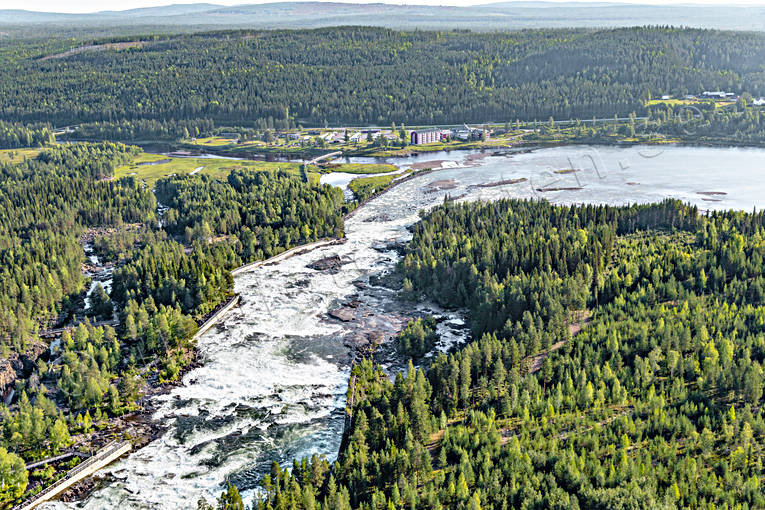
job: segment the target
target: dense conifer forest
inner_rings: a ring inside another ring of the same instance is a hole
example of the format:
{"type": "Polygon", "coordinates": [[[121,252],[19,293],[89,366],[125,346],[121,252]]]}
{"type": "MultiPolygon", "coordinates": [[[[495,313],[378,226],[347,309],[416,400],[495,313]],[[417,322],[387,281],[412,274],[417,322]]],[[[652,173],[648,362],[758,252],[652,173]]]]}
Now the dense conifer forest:
{"type": "Polygon", "coordinates": [[[50,126],[37,124],[25,125],[18,123],[0,121],[0,149],[12,149],[17,148],[40,147],[53,143],[55,140],[50,126]]]}
{"type": "Polygon", "coordinates": [[[16,392],[11,406],[0,405],[0,469],[6,474],[0,494],[0,505],[19,497],[29,481],[24,462],[52,455],[73,443],[70,434],[86,434],[105,426],[107,419],[134,410],[137,398],[153,368],[158,371],[160,381],[174,380],[193,357],[193,337],[201,320],[234,293],[230,269],[246,262],[271,256],[295,245],[324,237],[343,236],[344,199],[340,189],[309,183],[293,173],[238,170],[224,182],[201,176],[178,176],[159,181],[157,194],[168,206],[164,215],[158,213],[156,196],[133,176],[114,180],[114,167],[129,163],[139,151],[136,147],[108,143],[63,145],[44,148],[35,156],[0,163],[0,345],[3,360],[23,359],[24,375],[4,390],[16,392]],[[83,299],[89,279],[84,273],[86,239],[93,239],[93,250],[115,266],[110,295],[98,284],[86,309],[83,299]],[[73,325],[50,350],[40,338],[49,329],[73,325]],[[159,218],[164,220],[164,227],[157,228],[159,218]]]}
{"type": "MultiPolygon", "coordinates": [[[[158,160],[137,161],[138,147],[114,142],[57,144],[53,133],[95,140],[183,140],[228,132],[231,147],[256,135],[269,145],[276,132],[297,126],[358,125],[420,125],[502,122],[506,143],[536,142],[669,141],[765,143],[762,114],[753,97],[765,96],[765,35],[664,27],[546,30],[495,33],[396,31],[379,28],[341,27],[296,31],[232,31],[97,39],[29,38],[0,46],[0,150],[0,208],[0,390],[0,507],[44,486],[55,476],[51,467],[28,472],[25,464],[56,454],[109,428],[109,421],[138,409],[146,389],[175,380],[194,362],[195,335],[205,320],[235,295],[231,269],[308,242],[344,236],[343,215],[393,182],[393,175],[367,175],[348,184],[357,200],[346,202],[342,189],[317,182],[315,174],[238,167],[222,175],[156,173],[148,185],[136,172],[118,179],[114,169],[159,164],[158,160]],[[651,101],[662,95],[682,96],[719,89],[739,94],[737,101],[651,101]],[[93,283],[88,249],[110,273],[110,289],[93,283]],[[554,119],[590,119],[562,124],[554,119]]],[[[421,216],[396,270],[400,299],[467,311],[470,332],[467,344],[430,358],[439,337],[434,317],[412,318],[393,341],[409,368],[392,378],[367,358],[352,366],[345,429],[337,463],[318,456],[296,460],[289,470],[273,464],[252,509],[586,509],[691,508],[739,510],[764,509],[765,213],[704,213],[675,201],[633,206],[556,206],[540,200],[461,204],[449,200],[421,216]]],[[[370,149],[407,148],[407,130],[402,126],[370,143],[370,149]]],[[[218,508],[243,508],[236,486],[228,486],[218,508]]],[[[325,148],[316,130],[304,143],[325,148]]]]}
{"type": "MultiPolygon", "coordinates": [[[[368,360],[354,367],[349,393],[351,427],[347,429],[339,460],[332,466],[318,457],[295,462],[290,471],[274,465],[263,483],[265,495],[255,508],[347,509],[437,508],[482,509],[531,508],[635,509],[640,508],[759,508],[763,506],[763,364],[765,360],[763,246],[764,214],[720,213],[702,217],[695,208],[671,201],[639,207],[553,206],[543,202],[505,201],[443,206],[431,211],[417,226],[400,267],[407,297],[427,296],[446,306],[469,307],[474,341],[453,353],[439,355],[429,366],[397,375],[393,382],[368,360]]],[[[411,322],[402,337],[409,338],[417,327],[411,322]]],[[[220,501],[236,499],[230,489],[220,501]]]]}
{"type": "Polygon", "coordinates": [[[83,122],[100,122],[86,127],[90,135],[118,135],[122,140],[150,137],[159,133],[203,130],[202,118],[224,125],[241,125],[269,119],[284,123],[370,125],[451,123],[520,120],[607,117],[645,111],[645,101],[666,94],[682,95],[717,89],[765,96],[761,62],[765,61],[765,35],[660,27],[601,30],[535,30],[491,33],[451,32],[400,32],[377,28],[345,27],[300,31],[237,31],[171,36],[153,36],[105,40],[49,39],[4,45],[0,50],[0,118],[21,122],[49,122],[59,126],[83,122]]]}

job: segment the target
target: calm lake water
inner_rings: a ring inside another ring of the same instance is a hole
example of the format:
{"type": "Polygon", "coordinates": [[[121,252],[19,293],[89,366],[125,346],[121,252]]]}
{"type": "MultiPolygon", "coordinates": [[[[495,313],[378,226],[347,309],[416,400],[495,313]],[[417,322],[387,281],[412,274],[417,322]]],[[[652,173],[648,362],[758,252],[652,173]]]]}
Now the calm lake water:
{"type": "MultiPolygon", "coordinates": [[[[454,179],[458,186],[450,191],[454,197],[469,192],[469,199],[495,199],[503,197],[543,198],[555,203],[599,203],[614,204],[643,203],[673,198],[692,203],[706,210],[740,209],[749,211],[765,207],[765,149],[749,148],[721,148],[678,146],[644,146],[624,147],[602,146],[567,146],[541,149],[525,153],[486,151],[483,160],[475,159],[477,151],[428,153],[406,158],[391,158],[385,161],[402,166],[431,161],[446,160],[446,164],[457,165],[462,168],[448,168],[422,178],[454,179]],[[471,189],[474,185],[524,179],[520,182],[496,187],[471,189]]],[[[365,158],[350,158],[355,162],[366,162],[365,158]]]]}

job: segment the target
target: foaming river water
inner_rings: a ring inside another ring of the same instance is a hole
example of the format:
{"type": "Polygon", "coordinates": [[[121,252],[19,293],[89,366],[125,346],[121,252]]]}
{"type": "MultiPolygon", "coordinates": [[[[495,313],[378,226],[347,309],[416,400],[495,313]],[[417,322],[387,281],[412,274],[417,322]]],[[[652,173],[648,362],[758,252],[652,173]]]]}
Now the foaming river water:
{"type": "MultiPolygon", "coordinates": [[[[702,209],[745,209],[765,207],[765,150],[676,147],[636,147],[626,148],[573,146],[518,153],[434,153],[387,160],[403,168],[419,163],[434,161],[446,168],[402,183],[366,205],[346,222],[347,243],[317,249],[237,276],[234,285],[243,302],[198,341],[201,366],[184,375],[183,384],[157,399],[158,410],[153,418],[169,425],[163,436],[103,471],[115,477],[80,504],[47,503],[47,507],[100,509],[193,508],[201,495],[213,501],[228,480],[237,484],[249,501],[272,460],[290,464],[293,458],[316,453],[335,459],[342,435],[344,406],[351,360],[349,342],[357,344],[388,337],[413,313],[396,302],[393,292],[377,284],[377,277],[391,271],[399,257],[387,244],[409,240],[408,227],[418,220],[418,211],[442,202],[446,193],[459,200],[494,199],[506,197],[541,198],[558,203],[612,203],[650,202],[668,197],[694,203],[702,209]],[[311,262],[336,254],[344,264],[334,273],[307,268],[311,262]],[[328,317],[327,312],[350,303],[356,320],[345,323],[328,317]]],[[[441,316],[442,349],[465,338],[463,316],[421,306],[420,311],[441,316]]],[[[391,355],[392,371],[398,367],[391,355]]]]}

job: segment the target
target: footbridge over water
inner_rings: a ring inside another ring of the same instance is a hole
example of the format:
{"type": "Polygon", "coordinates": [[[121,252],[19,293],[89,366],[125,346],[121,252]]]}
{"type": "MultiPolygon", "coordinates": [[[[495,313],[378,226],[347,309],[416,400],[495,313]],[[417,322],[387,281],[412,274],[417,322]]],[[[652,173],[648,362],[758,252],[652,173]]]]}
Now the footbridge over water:
{"type": "Polygon", "coordinates": [[[319,156],[305,163],[306,166],[317,164],[320,161],[334,157],[342,155],[342,151],[336,151],[334,152],[319,156]]]}
{"type": "Polygon", "coordinates": [[[116,441],[106,445],[95,454],[66,473],[66,475],[58,481],[41,492],[33,496],[29,499],[14,507],[13,510],[30,510],[36,507],[42,503],[55,497],[76,483],[98,471],[131,450],[132,446],[129,441],[117,442],[116,441]]]}

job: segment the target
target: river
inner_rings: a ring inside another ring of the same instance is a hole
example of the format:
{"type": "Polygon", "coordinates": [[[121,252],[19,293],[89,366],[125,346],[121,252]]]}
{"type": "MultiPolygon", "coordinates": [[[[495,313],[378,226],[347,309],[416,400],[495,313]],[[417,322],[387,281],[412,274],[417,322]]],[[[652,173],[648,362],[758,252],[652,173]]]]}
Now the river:
{"type": "MultiPolygon", "coordinates": [[[[105,484],[80,505],[51,503],[48,508],[192,508],[201,495],[213,500],[228,480],[236,483],[250,501],[258,480],[274,460],[289,464],[293,458],[316,453],[335,459],[340,442],[350,361],[348,343],[388,336],[414,312],[398,303],[390,290],[376,284],[378,276],[391,272],[399,256],[387,243],[407,241],[411,236],[407,228],[417,221],[419,210],[442,202],[445,194],[465,200],[529,197],[544,198],[557,203],[587,202],[617,204],[654,201],[669,197],[691,202],[703,209],[745,209],[765,207],[765,150],[681,147],[613,147],[571,146],[516,153],[443,152],[387,160],[402,168],[414,165],[448,167],[402,183],[358,210],[346,223],[347,242],[298,255],[274,265],[265,265],[235,277],[235,290],[242,295],[242,304],[198,340],[201,367],[186,373],[182,385],[159,397],[156,419],[169,424],[166,434],[105,470],[117,480],[105,484]],[[307,268],[308,263],[337,254],[345,264],[333,274],[307,268]],[[345,323],[327,317],[328,311],[351,302],[357,320],[345,323]]],[[[464,318],[457,313],[446,313],[424,304],[414,313],[433,313],[441,318],[442,350],[465,339],[464,318]]],[[[401,366],[389,344],[381,349],[379,358],[393,373],[401,366]]],[[[367,162],[367,158],[352,158],[350,162],[367,162]]]]}

